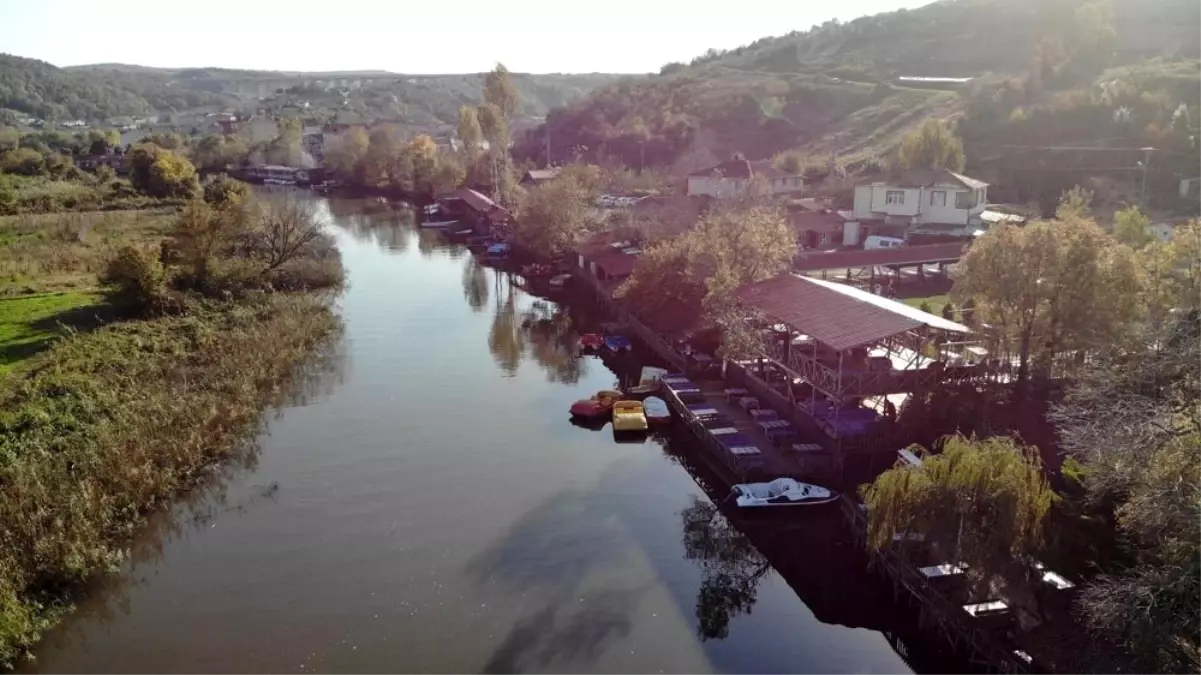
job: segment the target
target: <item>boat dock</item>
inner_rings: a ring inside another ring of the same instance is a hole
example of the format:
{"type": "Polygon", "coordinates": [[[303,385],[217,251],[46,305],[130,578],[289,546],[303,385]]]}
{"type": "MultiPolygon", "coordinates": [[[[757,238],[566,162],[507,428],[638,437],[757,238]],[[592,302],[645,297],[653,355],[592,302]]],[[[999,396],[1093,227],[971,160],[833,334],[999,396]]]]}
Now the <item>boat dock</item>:
{"type": "Polygon", "coordinates": [[[662,395],[674,412],[717,462],[730,483],[760,481],[785,476],[801,479],[806,477],[805,453],[821,447],[799,440],[795,427],[745,389],[725,386],[721,381],[696,379],[677,373],[663,377],[662,395]]]}

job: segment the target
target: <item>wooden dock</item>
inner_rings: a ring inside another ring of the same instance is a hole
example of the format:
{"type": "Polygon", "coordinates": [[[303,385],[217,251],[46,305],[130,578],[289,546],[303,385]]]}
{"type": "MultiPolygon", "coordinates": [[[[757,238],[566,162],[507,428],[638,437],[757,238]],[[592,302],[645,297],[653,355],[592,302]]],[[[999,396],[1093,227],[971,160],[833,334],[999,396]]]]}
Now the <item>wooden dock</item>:
{"type": "Polygon", "coordinates": [[[700,389],[700,393],[681,397],[670,386],[664,387],[662,394],[673,411],[723,469],[721,477],[731,483],[762,481],[784,476],[806,479],[804,463],[792,447],[804,441],[794,438],[784,440],[769,438],[755,419],[734,400],[726,395],[724,382],[710,380],[691,380],[700,389]],[[689,406],[703,406],[717,411],[718,416],[731,421],[732,427],[724,425],[720,428],[734,428],[739,435],[748,439],[759,451],[755,456],[740,456],[733,453],[718,441],[718,436],[713,433],[715,426],[699,418],[689,410],[689,406]]]}

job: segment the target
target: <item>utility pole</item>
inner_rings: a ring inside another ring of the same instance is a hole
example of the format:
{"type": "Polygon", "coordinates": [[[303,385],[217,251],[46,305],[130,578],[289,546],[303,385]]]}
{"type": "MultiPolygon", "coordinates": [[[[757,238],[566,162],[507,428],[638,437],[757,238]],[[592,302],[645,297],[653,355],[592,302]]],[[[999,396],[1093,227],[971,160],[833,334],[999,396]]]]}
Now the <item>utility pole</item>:
{"type": "Polygon", "coordinates": [[[1141,148],[1145,154],[1143,162],[1141,162],[1143,171],[1141,193],[1141,200],[1145,206],[1146,202],[1146,195],[1148,171],[1153,149],[1155,148],[1150,147],[1141,148]]]}
{"type": "Polygon", "coordinates": [[[546,153],[545,168],[551,168],[551,131],[548,120],[545,126],[546,132],[546,153]]]}

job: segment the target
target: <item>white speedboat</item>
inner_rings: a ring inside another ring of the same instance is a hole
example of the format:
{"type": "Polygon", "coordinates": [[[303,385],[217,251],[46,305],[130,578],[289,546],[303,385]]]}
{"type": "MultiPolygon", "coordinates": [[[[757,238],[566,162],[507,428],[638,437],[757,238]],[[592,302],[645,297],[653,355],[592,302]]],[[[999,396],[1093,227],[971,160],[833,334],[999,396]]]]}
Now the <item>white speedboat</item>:
{"type": "Polygon", "coordinates": [[[732,495],[736,496],[736,502],[739,507],[796,506],[824,504],[836,500],[839,495],[834,491],[822,487],[800,482],[788,477],[783,477],[764,483],[735,484],[732,489],[732,495]]]}

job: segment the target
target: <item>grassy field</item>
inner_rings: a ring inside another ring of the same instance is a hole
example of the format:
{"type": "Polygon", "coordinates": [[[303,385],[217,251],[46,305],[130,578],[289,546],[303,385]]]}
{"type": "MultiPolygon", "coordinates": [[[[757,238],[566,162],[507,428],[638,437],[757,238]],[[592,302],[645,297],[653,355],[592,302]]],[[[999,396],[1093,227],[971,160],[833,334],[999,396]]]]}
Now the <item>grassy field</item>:
{"type": "Polygon", "coordinates": [[[56,337],[70,331],[88,330],[101,324],[112,314],[98,290],[97,276],[106,260],[123,244],[152,246],[162,240],[175,216],[173,210],[169,210],[42,214],[0,217],[0,376],[19,370],[33,357],[51,345],[56,337]]]}
{"type": "Polygon", "coordinates": [[[50,346],[57,337],[66,333],[99,325],[109,313],[102,294],[92,291],[47,293],[14,297],[0,297],[0,376],[18,369],[30,358],[50,346]]]}

